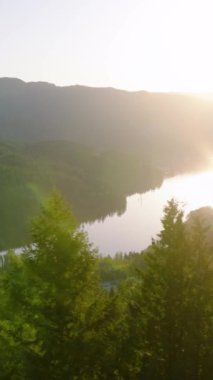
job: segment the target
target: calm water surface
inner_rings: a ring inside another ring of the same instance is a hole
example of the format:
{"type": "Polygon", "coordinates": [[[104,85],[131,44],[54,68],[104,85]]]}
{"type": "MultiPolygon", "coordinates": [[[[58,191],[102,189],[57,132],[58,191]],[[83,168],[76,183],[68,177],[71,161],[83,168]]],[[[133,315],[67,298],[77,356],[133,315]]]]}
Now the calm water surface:
{"type": "Polygon", "coordinates": [[[209,170],[204,172],[173,177],[165,180],[160,188],[143,194],[136,194],[126,198],[126,210],[124,214],[120,216],[116,214],[108,217],[103,221],[97,221],[93,223],[84,225],[84,229],[88,234],[89,240],[99,249],[100,253],[105,255],[109,254],[113,255],[118,252],[141,251],[149,245],[153,236],[154,239],[161,228],[161,224],[160,220],[163,214],[163,208],[168,200],[172,198],[184,204],[185,216],[192,210],[205,206],[213,206],[213,170],[209,170]]]}

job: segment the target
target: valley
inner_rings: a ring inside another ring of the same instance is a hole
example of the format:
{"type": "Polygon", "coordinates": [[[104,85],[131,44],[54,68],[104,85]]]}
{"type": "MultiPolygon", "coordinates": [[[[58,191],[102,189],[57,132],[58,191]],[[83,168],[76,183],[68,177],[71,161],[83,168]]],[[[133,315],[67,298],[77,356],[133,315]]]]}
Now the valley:
{"type": "Polygon", "coordinates": [[[21,246],[29,241],[29,222],[37,214],[41,204],[50,193],[56,189],[61,192],[73,210],[79,223],[100,220],[114,213],[123,214],[126,207],[126,197],[136,193],[142,193],[160,187],[165,178],[186,172],[203,169],[210,161],[213,143],[211,129],[212,103],[191,95],[138,92],[130,92],[106,88],[93,88],[77,86],[59,87],[46,83],[26,83],[17,79],[0,78],[0,212],[0,250],[21,246]]]}

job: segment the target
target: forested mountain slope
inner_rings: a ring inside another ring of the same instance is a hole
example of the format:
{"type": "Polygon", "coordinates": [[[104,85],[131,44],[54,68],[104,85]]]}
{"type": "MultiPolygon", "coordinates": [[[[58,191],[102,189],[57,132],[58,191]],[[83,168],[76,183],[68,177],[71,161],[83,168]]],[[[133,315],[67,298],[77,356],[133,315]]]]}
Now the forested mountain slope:
{"type": "Polygon", "coordinates": [[[188,95],[122,91],[109,88],[92,88],[79,86],[59,87],[46,83],[26,83],[17,79],[1,78],[0,83],[0,210],[0,249],[15,247],[27,242],[27,221],[35,214],[42,199],[54,188],[59,189],[72,206],[79,221],[86,221],[105,217],[108,213],[125,211],[126,196],[138,192],[143,192],[160,185],[164,176],[196,169],[204,164],[211,155],[213,144],[212,122],[213,118],[213,103],[188,95]]]}
{"type": "Polygon", "coordinates": [[[36,214],[41,202],[54,189],[59,189],[71,205],[79,221],[86,221],[104,217],[108,214],[116,211],[124,212],[126,204],[126,196],[135,192],[142,192],[160,185],[163,177],[161,172],[147,164],[138,160],[133,154],[120,153],[113,151],[100,152],[95,149],[78,144],[64,141],[18,143],[0,142],[0,233],[0,250],[13,247],[19,246],[25,243],[27,239],[28,223],[29,219],[36,214]]]}
{"type": "MultiPolygon", "coordinates": [[[[0,83],[0,138],[20,141],[57,140],[66,139],[95,147],[99,149],[115,149],[133,151],[139,151],[156,161],[161,159],[161,163],[165,166],[169,156],[171,165],[175,168],[184,156],[191,155],[194,160],[204,158],[213,144],[212,124],[213,116],[213,102],[190,95],[167,93],[130,92],[106,88],[92,88],[79,86],[59,87],[44,82],[32,83],[26,83],[17,79],[1,78],[0,83]]],[[[183,167],[185,164],[185,159],[183,159],[183,167]]]]}

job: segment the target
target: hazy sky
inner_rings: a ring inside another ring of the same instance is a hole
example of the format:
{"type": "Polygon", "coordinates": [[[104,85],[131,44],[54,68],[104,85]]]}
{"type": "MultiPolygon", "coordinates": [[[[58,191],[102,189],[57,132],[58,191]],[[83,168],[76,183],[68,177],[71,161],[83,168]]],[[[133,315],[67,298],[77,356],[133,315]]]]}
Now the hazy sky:
{"type": "Polygon", "coordinates": [[[213,0],[0,0],[0,76],[17,77],[27,81],[47,81],[61,85],[80,84],[95,86],[109,86],[131,90],[171,91],[213,91],[213,0]]]}

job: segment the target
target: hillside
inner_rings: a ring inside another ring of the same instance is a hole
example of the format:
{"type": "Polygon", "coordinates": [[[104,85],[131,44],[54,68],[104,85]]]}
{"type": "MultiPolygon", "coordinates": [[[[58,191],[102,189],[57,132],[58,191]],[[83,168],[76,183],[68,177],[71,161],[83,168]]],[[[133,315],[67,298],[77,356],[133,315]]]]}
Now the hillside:
{"type": "Polygon", "coordinates": [[[164,166],[170,162],[171,169],[184,169],[186,165],[190,167],[190,161],[198,162],[204,159],[213,145],[212,123],[213,117],[213,103],[191,95],[167,93],[130,92],[107,88],[92,88],[79,86],[59,87],[44,82],[32,83],[26,83],[17,79],[1,78],[0,83],[0,139],[6,140],[31,141],[58,140],[69,140],[94,147],[98,149],[108,149],[143,152],[143,156],[148,157],[164,166]]]}
{"type": "Polygon", "coordinates": [[[109,88],[93,88],[77,86],[58,87],[48,83],[26,83],[17,79],[1,78],[0,83],[0,195],[1,199],[0,210],[1,217],[0,226],[0,249],[14,247],[24,244],[28,238],[27,232],[29,219],[36,214],[41,200],[55,188],[59,189],[71,205],[79,221],[91,221],[114,212],[123,213],[126,205],[126,196],[138,192],[143,192],[159,186],[165,176],[199,168],[207,162],[213,147],[212,121],[213,117],[213,103],[188,95],[122,91],[109,88]]]}
{"type": "Polygon", "coordinates": [[[192,229],[195,224],[197,223],[201,226],[202,226],[204,233],[205,234],[207,243],[212,247],[213,247],[213,208],[211,207],[203,207],[196,210],[190,212],[187,219],[187,225],[192,229]]]}
{"type": "Polygon", "coordinates": [[[133,155],[109,151],[101,153],[94,149],[74,143],[62,141],[48,141],[50,142],[16,143],[0,142],[0,222],[0,250],[23,245],[28,240],[29,221],[37,212],[43,199],[55,188],[60,190],[71,205],[79,221],[88,221],[104,217],[108,214],[116,211],[121,213],[125,210],[126,202],[126,196],[136,191],[142,192],[160,185],[162,180],[162,173],[149,165],[141,162],[133,155]]]}

